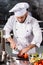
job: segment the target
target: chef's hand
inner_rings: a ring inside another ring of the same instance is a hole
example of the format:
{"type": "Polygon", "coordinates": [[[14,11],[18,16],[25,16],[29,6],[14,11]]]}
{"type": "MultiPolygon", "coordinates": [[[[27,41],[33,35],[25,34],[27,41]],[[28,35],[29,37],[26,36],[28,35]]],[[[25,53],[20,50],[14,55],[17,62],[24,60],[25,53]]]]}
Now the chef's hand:
{"type": "Polygon", "coordinates": [[[13,40],[11,44],[10,42],[10,47],[13,49],[17,48],[16,47],[16,43],[14,43],[13,40]]]}
{"type": "Polygon", "coordinates": [[[21,56],[28,51],[27,50],[25,47],[24,50],[23,48],[21,51],[20,50],[18,55],[21,56]]]}
{"type": "Polygon", "coordinates": [[[6,39],[8,40],[6,41],[10,42],[10,46],[12,49],[16,48],[16,42],[10,37],[6,39]]]}

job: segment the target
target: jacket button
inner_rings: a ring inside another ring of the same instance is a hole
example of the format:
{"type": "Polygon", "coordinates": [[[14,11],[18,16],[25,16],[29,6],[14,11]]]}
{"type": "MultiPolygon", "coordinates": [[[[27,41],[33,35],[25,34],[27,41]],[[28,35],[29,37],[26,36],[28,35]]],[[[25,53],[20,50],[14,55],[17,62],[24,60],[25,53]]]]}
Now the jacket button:
{"type": "Polygon", "coordinates": [[[16,38],[18,38],[17,36],[16,38]]]}
{"type": "Polygon", "coordinates": [[[27,47],[27,44],[26,45],[27,47]]]}
{"type": "Polygon", "coordinates": [[[16,20],[16,22],[17,22],[17,21],[16,20]]]}
{"type": "Polygon", "coordinates": [[[28,33],[28,30],[27,31],[28,33]]]}
{"type": "Polygon", "coordinates": [[[18,30],[17,28],[16,30],[18,30]]]}
{"type": "Polygon", "coordinates": [[[29,23],[30,22],[26,23],[29,24],[29,23]]]}

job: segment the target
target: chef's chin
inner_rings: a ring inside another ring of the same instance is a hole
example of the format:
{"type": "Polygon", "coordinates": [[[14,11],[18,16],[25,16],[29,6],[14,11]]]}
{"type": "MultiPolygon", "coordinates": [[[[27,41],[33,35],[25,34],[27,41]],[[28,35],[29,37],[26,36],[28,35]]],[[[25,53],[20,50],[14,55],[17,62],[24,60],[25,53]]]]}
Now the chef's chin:
{"type": "Polygon", "coordinates": [[[24,21],[19,21],[19,23],[24,23],[24,21]]]}
{"type": "Polygon", "coordinates": [[[24,23],[26,19],[25,17],[25,19],[20,21],[19,19],[19,23],[24,23]]]}

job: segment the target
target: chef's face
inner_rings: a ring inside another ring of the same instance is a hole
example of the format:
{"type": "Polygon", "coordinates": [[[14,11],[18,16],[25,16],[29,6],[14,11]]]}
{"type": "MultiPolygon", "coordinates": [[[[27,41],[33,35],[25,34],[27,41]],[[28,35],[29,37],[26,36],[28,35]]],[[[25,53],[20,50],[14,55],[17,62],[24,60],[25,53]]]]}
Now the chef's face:
{"type": "Polygon", "coordinates": [[[24,22],[27,16],[27,12],[26,14],[22,15],[24,16],[16,17],[19,22],[22,23],[24,22]]]}

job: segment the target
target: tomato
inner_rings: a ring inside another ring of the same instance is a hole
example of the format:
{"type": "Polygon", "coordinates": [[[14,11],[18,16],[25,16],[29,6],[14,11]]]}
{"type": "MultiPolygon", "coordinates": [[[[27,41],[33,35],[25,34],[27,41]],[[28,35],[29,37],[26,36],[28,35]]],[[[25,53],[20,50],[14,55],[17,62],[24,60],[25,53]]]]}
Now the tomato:
{"type": "Polygon", "coordinates": [[[39,61],[34,63],[34,65],[43,65],[43,60],[39,60],[39,61]]]}
{"type": "Polygon", "coordinates": [[[39,62],[38,63],[43,65],[43,60],[39,60],[39,62]]]}
{"type": "Polygon", "coordinates": [[[38,65],[43,65],[41,63],[38,65]]]}
{"type": "Polygon", "coordinates": [[[23,56],[26,60],[28,58],[28,54],[25,53],[23,56]]]}
{"type": "Polygon", "coordinates": [[[42,63],[43,65],[43,60],[41,61],[42,63]]]}
{"type": "Polygon", "coordinates": [[[34,65],[38,65],[38,62],[35,62],[34,65]]]}
{"type": "Polygon", "coordinates": [[[39,60],[38,62],[39,64],[42,63],[42,60],[39,60]]]}

